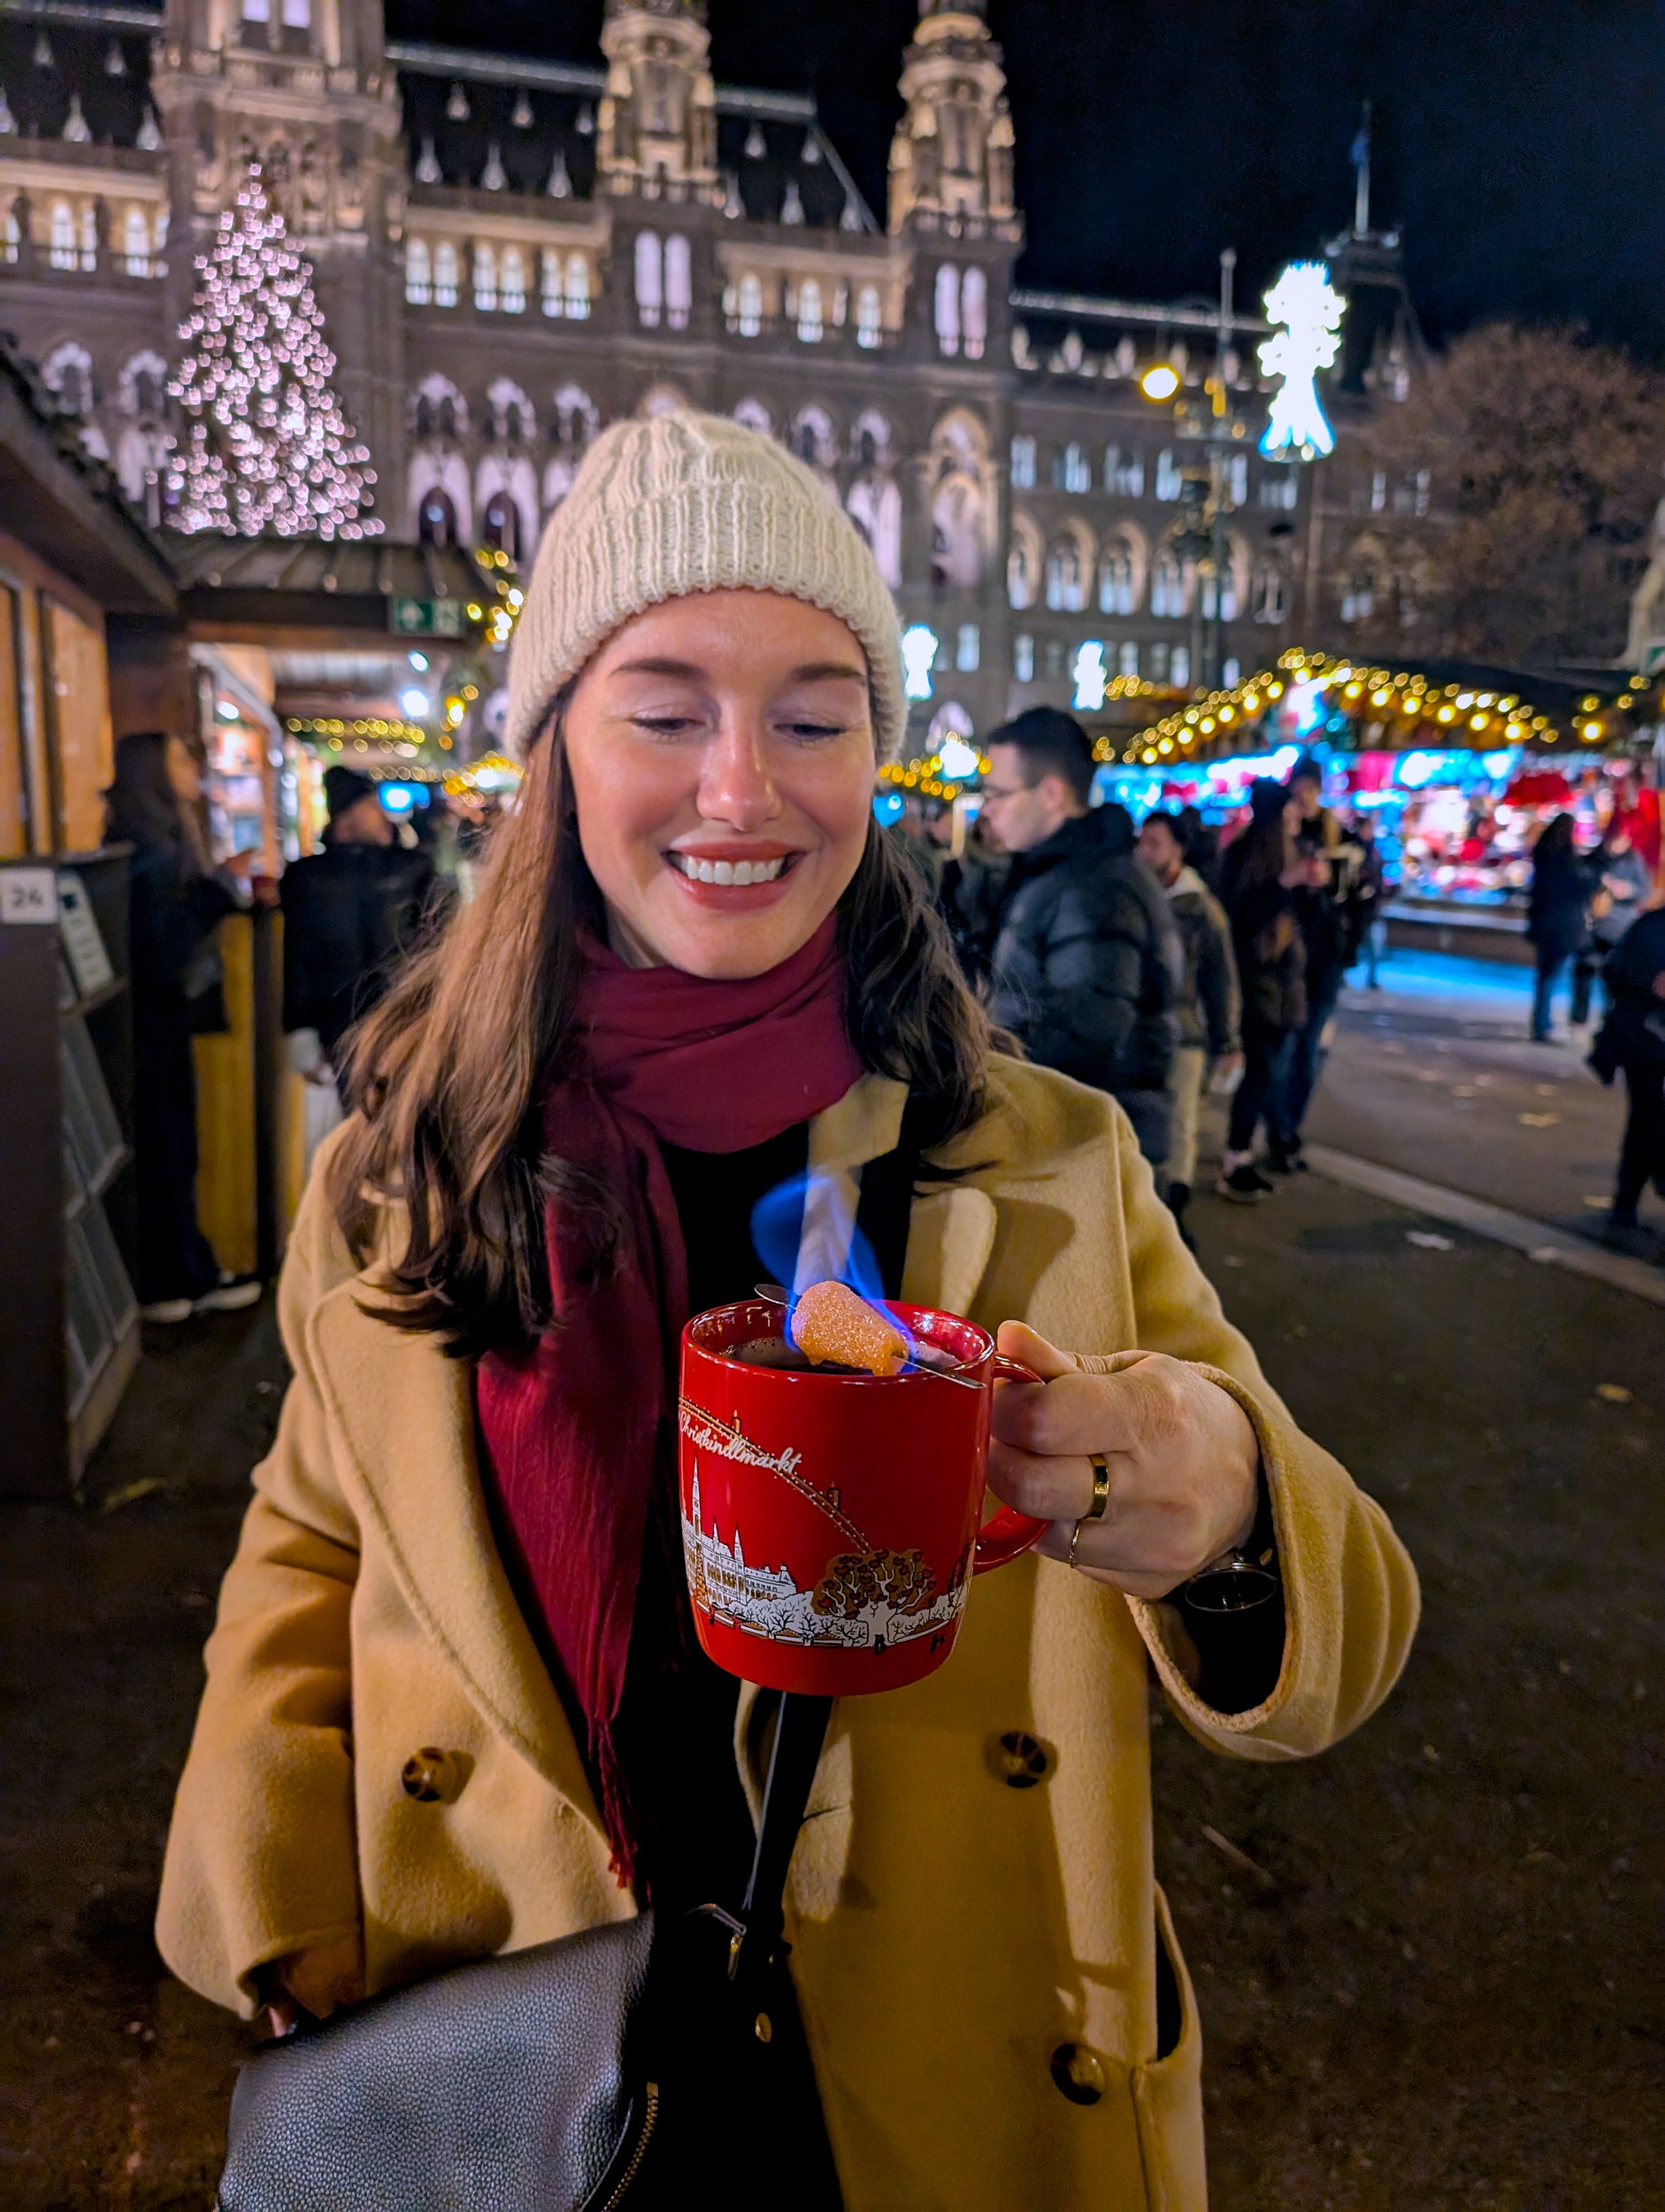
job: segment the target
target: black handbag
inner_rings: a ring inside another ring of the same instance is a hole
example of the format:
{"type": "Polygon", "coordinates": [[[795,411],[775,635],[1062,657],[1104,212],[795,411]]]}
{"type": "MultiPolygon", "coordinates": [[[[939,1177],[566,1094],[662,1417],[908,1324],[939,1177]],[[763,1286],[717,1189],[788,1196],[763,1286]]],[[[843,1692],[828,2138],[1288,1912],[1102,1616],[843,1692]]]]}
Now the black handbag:
{"type": "Polygon", "coordinates": [[[769,2101],[772,2085],[756,2072],[775,2039],[774,2014],[787,2012],[780,1898],[830,1715],[830,1700],[782,1698],[748,1889],[738,1916],[710,1906],[679,1927],[656,1926],[651,1912],[506,1955],[473,1962],[349,2009],[265,2049],[244,2068],[234,2093],[218,2212],[615,2212],[688,2200],[695,2177],[672,2170],[695,2155],[710,2178],[703,2149],[733,2145],[733,2114],[712,2111],[713,2096],[769,2101]]]}

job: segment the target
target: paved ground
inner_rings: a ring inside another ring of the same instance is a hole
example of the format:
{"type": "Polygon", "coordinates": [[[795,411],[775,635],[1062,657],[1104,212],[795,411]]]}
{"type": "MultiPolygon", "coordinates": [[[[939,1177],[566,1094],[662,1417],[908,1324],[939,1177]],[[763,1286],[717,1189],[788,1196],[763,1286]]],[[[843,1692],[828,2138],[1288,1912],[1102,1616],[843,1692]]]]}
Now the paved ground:
{"type": "MultiPolygon", "coordinates": [[[[1657,1307],[1446,1228],[1446,1250],[1408,1242],[1428,1225],[1384,1202],[1306,1177],[1253,1211],[1201,1197],[1193,1211],[1206,1263],[1298,1413],[1392,1509],[1423,1571],[1427,1621],[1400,1694],[1354,1742],[1302,1769],[1246,1768],[1209,1756],[1170,1723],[1157,1728],[1158,1855],[1202,1994],[1216,2212],[1657,2212],[1665,2139],[1665,1908],[1658,1842],[1665,1380],[1657,1307]]],[[[14,1507],[1,1513],[4,1702],[0,1715],[0,1870],[12,1939],[0,1957],[0,2204],[24,2212],[207,2207],[222,2116],[244,2032],[167,1981],[149,1939],[157,1858],[199,1678],[198,1655],[217,1578],[234,1540],[245,1471],[270,1430],[281,1371],[268,1309],[168,1333],[151,1348],[93,1475],[91,1508],[14,1507]]],[[[1337,1058],[1337,1114],[1354,1094],[1352,1029],[1337,1058]]]]}
{"type": "MultiPolygon", "coordinates": [[[[1608,1205],[1624,1115],[1623,1083],[1604,1089],[1584,1064],[1588,1038],[1575,1032],[1568,1042],[1538,1046],[1529,1041],[1531,971],[1432,954],[1397,952],[1381,968],[1382,990],[1351,988],[1343,995],[1336,1041],[1306,1133],[1315,1141],[1477,1196],[1584,1236],[1598,1236],[1608,1205]]],[[[1665,1232],[1665,1208],[1654,1207],[1653,1221],[1665,1232]]]]}

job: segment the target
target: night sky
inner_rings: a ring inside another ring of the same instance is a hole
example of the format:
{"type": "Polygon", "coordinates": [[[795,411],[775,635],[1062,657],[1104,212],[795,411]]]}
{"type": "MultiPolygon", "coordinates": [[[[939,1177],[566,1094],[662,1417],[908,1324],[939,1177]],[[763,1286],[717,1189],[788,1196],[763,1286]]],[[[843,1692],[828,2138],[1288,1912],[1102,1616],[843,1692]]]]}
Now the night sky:
{"type": "MultiPolygon", "coordinates": [[[[1155,299],[1213,295],[1220,247],[1239,248],[1240,283],[1259,291],[1285,258],[1318,250],[1352,217],[1351,145],[1364,96],[1377,103],[1373,208],[1378,226],[1403,222],[1413,296],[1431,338],[1499,316],[1580,325],[1660,358],[1665,348],[1665,0],[991,0],[991,27],[1004,47],[1017,139],[1018,192],[1030,225],[1021,282],[1155,299]]],[[[917,15],[912,0],[710,0],[714,65],[719,79],[817,94],[827,126],[881,220],[899,58],[917,15]]],[[[504,0],[466,11],[451,0],[387,0],[390,35],[596,59],[600,0],[504,0]]]]}

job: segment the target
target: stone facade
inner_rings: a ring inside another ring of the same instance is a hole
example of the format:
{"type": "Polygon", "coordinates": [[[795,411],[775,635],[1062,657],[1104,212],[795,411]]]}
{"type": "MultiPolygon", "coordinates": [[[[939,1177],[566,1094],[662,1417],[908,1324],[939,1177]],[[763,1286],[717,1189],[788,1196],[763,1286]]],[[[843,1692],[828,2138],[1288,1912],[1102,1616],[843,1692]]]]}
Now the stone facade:
{"type": "Polygon", "coordinates": [[[733,412],[780,435],[819,471],[871,538],[904,615],[940,641],[917,732],[981,729],[1033,700],[1069,701],[1082,643],[1100,643],[1106,669],[1182,688],[1203,680],[1208,645],[1226,681],[1295,641],[1343,642],[1369,508],[1347,464],[1347,423],[1400,373],[1408,321],[1390,313],[1336,393],[1342,446],[1314,471],[1264,463],[1254,448],[1266,414],[1255,349],[1267,326],[1241,313],[1227,322],[1223,375],[1245,434],[1224,464],[1230,511],[1218,629],[1203,620],[1214,584],[1182,546],[1186,487],[1205,449],[1142,396],[1138,379],[1158,358],[1172,362],[1195,419],[1217,364],[1216,310],[1020,291],[1012,281],[1024,230],[1012,197],[1013,120],[980,0],[925,1],[903,63],[885,222],[869,209],[807,100],[713,83],[701,0],[607,0],[601,67],[388,42],[379,0],[167,0],[154,37],[134,28],[133,8],[12,15],[0,26],[0,228],[8,324],[136,501],[160,514],[172,337],[191,301],[193,267],[245,163],[256,159],[314,266],[345,407],[376,462],[379,511],[394,536],[496,545],[525,560],[598,426],[626,413],[685,403],[733,412]]]}

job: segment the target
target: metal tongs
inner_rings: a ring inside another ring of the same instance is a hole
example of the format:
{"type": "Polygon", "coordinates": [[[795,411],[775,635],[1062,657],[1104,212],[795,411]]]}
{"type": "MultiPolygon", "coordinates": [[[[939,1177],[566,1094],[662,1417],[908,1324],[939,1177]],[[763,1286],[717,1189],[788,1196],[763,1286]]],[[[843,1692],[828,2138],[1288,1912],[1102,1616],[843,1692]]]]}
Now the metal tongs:
{"type": "MultiPolygon", "coordinates": [[[[923,1372],[965,1387],[981,1391],[984,1384],[977,1379],[960,1372],[952,1355],[943,1348],[915,1336],[913,1353],[900,1372],[923,1372]]],[[[755,1294],[763,1302],[779,1306],[789,1314],[793,1302],[791,1294],[780,1284],[766,1283],[755,1285],[755,1294]]]]}

